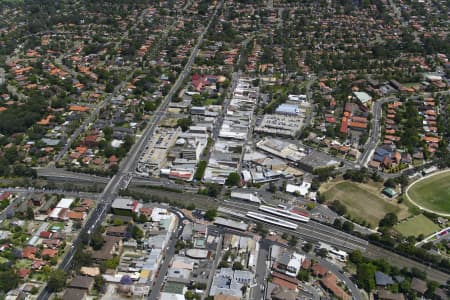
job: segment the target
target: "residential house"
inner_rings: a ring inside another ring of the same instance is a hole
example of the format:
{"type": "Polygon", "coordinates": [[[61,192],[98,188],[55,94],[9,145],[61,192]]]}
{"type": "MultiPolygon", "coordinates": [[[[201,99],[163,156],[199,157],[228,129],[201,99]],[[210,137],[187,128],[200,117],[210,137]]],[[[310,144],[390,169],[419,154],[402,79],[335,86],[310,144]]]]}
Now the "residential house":
{"type": "Polygon", "coordinates": [[[122,237],[122,238],[127,236],[129,232],[128,231],[128,225],[122,225],[120,226],[108,226],[106,229],[106,235],[111,236],[122,237]]]}
{"type": "Polygon", "coordinates": [[[375,272],[375,277],[376,285],[379,287],[387,287],[395,283],[394,282],[392,278],[392,277],[382,272],[378,271],[375,272]]]}
{"type": "Polygon", "coordinates": [[[326,274],[327,274],[329,270],[325,267],[320,264],[316,263],[311,268],[313,275],[316,276],[322,277],[326,274]]]}
{"type": "Polygon", "coordinates": [[[87,276],[76,276],[71,282],[69,286],[71,288],[75,288],[88,291],[91,290],[94,284],[94,278],[87,276]]]}
{"type": "Polygon", "coordinates": [[[411,289],[420,295],[424,295],[427,290],[427,283],[424,281],[418,278],[414,277],[411,282],[411,289]]]}
{"type": "Polygon", "coordinates": [[[87,298],[87,294],[85,290],[74,288],[67,288],[62,298],[64,300],[84,300],[87,298]]]}
{"type": "Polygon", "coordinates": [[[339,299],[345,300],[349,300],[353,299],[337,284],[337,276],[332,273],[327,273],[320,281],[320,282],[324,288],[332,293],[333,293],[333,295],[339,299]]]}
{"type": "Polygon", "coordinates": [[[120,254],[122,250],[122,239],[118,237],[112,236],[105,236],[104,239],[104,243],[101,249],[92,252],[92,258],[95,260],[100,261],[107,260],[112,258],[114,254],[120,254]]]}
{"type": "Polygon", "coordinates": [[[380,300],[404,300],[406,299],[403,293],[392,293],[391,291],[383,289],[379,289],[377,293],[377,299],[380,300]]]}

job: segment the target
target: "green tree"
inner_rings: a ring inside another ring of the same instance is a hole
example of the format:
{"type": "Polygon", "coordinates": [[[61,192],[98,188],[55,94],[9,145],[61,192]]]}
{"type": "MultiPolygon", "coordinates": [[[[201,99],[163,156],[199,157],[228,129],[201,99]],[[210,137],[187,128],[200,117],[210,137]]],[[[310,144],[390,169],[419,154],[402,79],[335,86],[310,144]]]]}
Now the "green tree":
{"type": "Polygon", "coordinates": [[[83,266],[89,266],[93,263],[91,253],[90,251],[85,251],[84,249],[80,249],[75,253],[73,261],[73,267],[76,271],[77,270],[83,266]]]}
{"type": "Polygon", "coordinates": [[[348,221],[344,221],[343,226],[342,224],[342,229],[346,232],[352,232],[354,229],[354,224],[352,222],[348,221]]]}
{"type": "Polygon", "coordinates": [[[94,289],[98,291],[99,292],[103,292],[105,288],[105,281],[103,277],[104,276],[98,275],[94,277],[94,289]]]}
{"type": "Polygon", "coordinates": [[[54,269],[49,275],[47,285],[49,289],[49,290],[53,292],[62,290],[65,287],[67,278],[67,273],[64,271],[60,269],[54,269]]]}
{"type": "Polygon", "coordinates": [[[243,270],[244,268],[244,267],[241,262],[234,262],[232,268],[234,270],[243,270]]]}
{"type": "Polygon", "coordinates": [[[288,242],[289,246],[294,247],[296,246],[298,242],[298,238],[297,237],[292,235],[288,242]]]}
{"type": "Polygon", "coordinates": [[[425,296],[429,299],[434,299],[434,293],[437,287],[438,289],[439,285],[437,282],[431,281],[432,282],[428,282],[427,286],[427,290],[425,294],[425,296]]]}
{"type": "Polygon", "coordinates": [[[302,248],[303,251],[307,253],[308,253],[312,250],[313,246],[311,243],[308,242],[304,244],[302,248]]]}
{"type": "Polygon", "coordinates": [[[201,298],[201,296],[191,291],[187,291],[184,296],[186,300],[200,300],[201,298]]]}
{"type": "Polygon", "coordinates": [[[256,229],[255,227],[256,232],[262,235],[263,236],[265,236],[267,234],[267,230],[265,229],[263,224],[260,222],[256,222],[256,229]]]}
{"type": "Polygon", "coordinates": [[[374,275],[375,277],[376,268],[373,264],[369,263],[365,263],[358,265],[357,269],[356,280],[359,286],[368,292],[371,292],[375,287],[375,280],[374,275]]]}
{"type": "Polygon", "coordinates": [[[12,146],[12,147],[5,149],[4,153],[4,157],[7,159],[10,164],[12,164],[19,159],[19,156],[15,146],[12,146]]]}
{"type": "Polygon", "coordinates": [[[233,172],[229,174],[227,179],[226,180],[225,184],[228,186],[236,186],[240,184],[241,179],[240,175],[236,172],[233,172]]]}
{"type": "Polygon", "coordinates": [[[314,209],[315,208],[315,204],[313,202],[309,202],[307,205],[307,210],[309,210],[309,211],[314,209]]]}
{"type": "Polygon", "coordinates": [[[310,278],[310,272],[307,270],[302,269],[298,272],[297,277],[297,279],[301,281],[308,282],[310,278]]]}
{"type": "Polygon", "coordinates": [[[134,225],[132,229],[132,234],[133,238],[137,240],[138,241],[139,241],[144,237],[144,233],[138,226],[134,225]]]}
{"type": "Polygon", "coordinates": [[[28,206],[27,208],[26,215],[27,219],[30,220],[34,220],[34,211],[32,207],[28,206]]]}
{"type": "Polygon", "coordinates": [[[185,248],[186,246],[185,242],[181,240],[177,240],[176,245],[175,243],[175,248],[178,252],[179,251],[185,248]]]}
{"type": "Polygon", "coordinates": [[[222,186],[218,184],[214,183],[209,183],[211,184],[207,184],[207,195],[211,197],[217,197],[219,194],[222,188],[222,186]]]}
{"type": "Polygon", "coordinates": [[[328,250],[324,248],[320,248],[317,252],[317,255],[323,258],[327,257],[328,253],[328,250]]]}
{"type": "Polygon", "coordinates": [[[383,217],[384,218],[380,220],[379,225],[381,227],[391,227],[395,225],[398,221],[397,215],[394,213],[388,213],[383,217]]]}
{"type": "Polygon", "coordinates": [[[337,217],[334,221],[333,226],[338,229],[342,229],[342,221],[338,218],[337,217]]]}
{"type": "Polygon", "coordinates": [[[183,132],[188,130],[189,128],[193,123],[192,119],[189,116],[188,118],[184,118],[180,119],[177,120],[177,126],[181,127],[181,128],[183,132]]]}
{"type": "Polygon", "coordinates": [[[107,141],[110,141],[112,139],[113,129],[111,127],[107,126],[105,126],[102,131],[103,131],[104,137],[107,141]]]}
{"type": "Polygon", "coordinates": [[[148,218],[146,217],[147,216],[141,213],[137,219],[138,223],[144,223],[148,222],[148,218]]]}
{"type": "Polygon", "coordinates": [[[384,186],[390,188],[395,188],[396,186],[396,181],[392,178],[387,179],[384,183],[384,186]]]}
{"type": "Polygon", "coordinates": [[[134,136],[130,135],[126,135],[124,139],[123,147],[128,151],[132,146],[133,145],[135,140],[134,141],[134,136]]]}
{"type": "Polygon", "coordinates": [[[406,187],[408,185],[409,181],[408,176],[405,174],[404,174],[400,175],[400,176],[396,178],[396,180],[402,187],[406,187]]]}
{"type": "Polygon", "coordinates": [[[207,211],[206,212],[204,216],[205,218],[206,219],[210,221],[212,221],[216,218],[217,214],[217,210],[215,209],[211,209],[207,211]]]}
{"type": "Polygon", "coordinates": [[[19,283],[20,279],[17,273],[11,269],[9,270],[1,271],[0,274],[0,291],[1,291],[5,293],[17,287],[19,283]]]}
{"type": "Polygon", "coordinates": [[[201,160],[198,164],[197,168],[194,174],[194,179],[198,181],[202,180],[202,179],[204,175],[205,170],[207,166],[207,162],[205,160],[201,160]]]}
{"type": "Polygon", "coordinates": [[[362,263],[364,259],[362,254],[360,250],[355,250],[349,254],[349,259],[352,263],[357,264],[357,265],[362,263]]]}
{"type": "Polygon", "coordinates": [[[114,257],[103,262],[102,263],[100,267],[105,270],[108,269],[112,269],[112,270],[116,269],[119,264],[120,260],[120,257],[116,255],[114,257]]]}
{"type": "Polygon", "coordinates": [[[339,200],[334,200],[330,205],[329,207],[339,215],[345,215],[347,213],[347,209],[345,205],[340,202],[339,200]]]}
{"type": "Polygon", "coordinates": [[[104,239],[100,231],[101,230],[96,230],[93,234],[91,238],[91,245],[94,250],[98,250],[101,249],[104,243],[104,239]]]}

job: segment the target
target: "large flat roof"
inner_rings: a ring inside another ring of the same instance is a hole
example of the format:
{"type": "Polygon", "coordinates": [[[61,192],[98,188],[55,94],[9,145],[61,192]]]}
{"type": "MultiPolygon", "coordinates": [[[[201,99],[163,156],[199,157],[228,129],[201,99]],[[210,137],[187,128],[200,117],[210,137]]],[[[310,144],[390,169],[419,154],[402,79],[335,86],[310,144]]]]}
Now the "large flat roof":
{"type": "Polygon", "coordinates": [[[219,225],[220,225],[236,229],[243,231],[246,231],[248,227],[248,224],[239,222],[232,220],[219,217],[217,217],[214,222],[214,224],[219,225]]]}

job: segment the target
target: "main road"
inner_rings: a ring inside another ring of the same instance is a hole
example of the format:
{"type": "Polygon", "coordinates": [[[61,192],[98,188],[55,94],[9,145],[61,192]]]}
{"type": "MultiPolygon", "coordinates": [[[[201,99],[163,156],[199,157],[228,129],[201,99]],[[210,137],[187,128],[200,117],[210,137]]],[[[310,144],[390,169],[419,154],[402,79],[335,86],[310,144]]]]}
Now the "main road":
{"type": "Polygon", "coordinates": [[[159,297],[161,289],[165,280],[165,276],[168,270],[171,260],[175,253],[175,247],[176,243],[184,228],[184,221],[186,217],[180,218],[177,210],[173,209],[168,209],[178,217],[178,223],[176,229],[172,233],[161,264],[158,270],[158,274],[155,279],[153,286],[150,293],[148,297],[149,300],[157,300],[159,297]]]}
{"type": "MultiPolygon", "coordinates": [[[[72,142],[76,140],[95,120],[99,114],[102,109],[106,107],[110,103],[114,96],[118,95],[119,93],[125,86],[133,77],[135,73],[136,69],[135,69],[126,76],[119,84],[115,86],[112,93],[109,94],[89,115],[84,121],[72,134],[66,141],[64,146],[54,159],[49,165],[50,166],[61,159],[71,146],[72,142]]],[[[129,33],[135,29],[137,25],[141,23],[147,10],[143,10],[136,21],[130,29],[126,31],[119,41],[116,44],[116,48],[128,37],[129,33]]],[[[159,41],[163,40],[167,38],[168,34],[174,27],[177,23],[178,19],[173,22],[163,31],[159,41]]],[[[183,9],[183,10],[187,8],[187,4],[183,9]]]]}
{"type": "MultiPolygon", "coordinates": [[[[78,237],[74,240],[72,245],[60,264],[59,269],[68,270],[82,238],[85,234],[89,237],[97,228],[103,220],[110,207],[112,202],[118,194],[122,181],[127,179],[131,171],[135,169],[138,156],[139,156],[149,139],[153,134],[155,129],[165,112],[174,94],[180,87],[186,77],[189,73],[192,66],[199,51],[199,48],[203,41],[205,35],[223,4],[222,0],[217,6],[207,25],[199,37],[183,70],[176,81],[155,112],[152,120],[147,126],[139,140],[133,146],[127,155],[122,161],[119,167],[117,174],[111,178],[100,196],[98,204],[95,210],[90,216],[83,227],[78,237]]],[[[46,286],[38,296],[38,300],[48,299],[51,293],[46,286]]],[[[84,129],[89,123],[84,123],[80,128],[84,129]]],[[[116,87],[117,91],[121,89],[121,85],[116,87]]]]}
{"type": "Polygon", "coordinates": [[[366,167],[370,158],[373,154],[380,138],[381,134],[381,124],[380,124],[382,117],[382,107],[384,103],[393,102],[399,99],[391,97],[389,98],[381,98],[374,102],[373,107],[373,115],[371,127],[371,133],[369,138],[365,146],[365,150],[359,159],[360,165],[366,167]]]}

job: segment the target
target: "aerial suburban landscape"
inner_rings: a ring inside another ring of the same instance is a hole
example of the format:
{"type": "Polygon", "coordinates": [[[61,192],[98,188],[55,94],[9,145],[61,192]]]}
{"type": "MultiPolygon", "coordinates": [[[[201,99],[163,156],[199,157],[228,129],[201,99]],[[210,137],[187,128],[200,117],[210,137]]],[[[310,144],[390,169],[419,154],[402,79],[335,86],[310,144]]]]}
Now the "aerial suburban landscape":
{"type": "Polygon", "coordinates": [[[449,299],[450,295],[450,4],[448,0],[12,0],[0,0],[0,299],[15,300],[117,300],[121,299],[180,300],[272,300],[321,299],[364,300],[449,299]]]}

